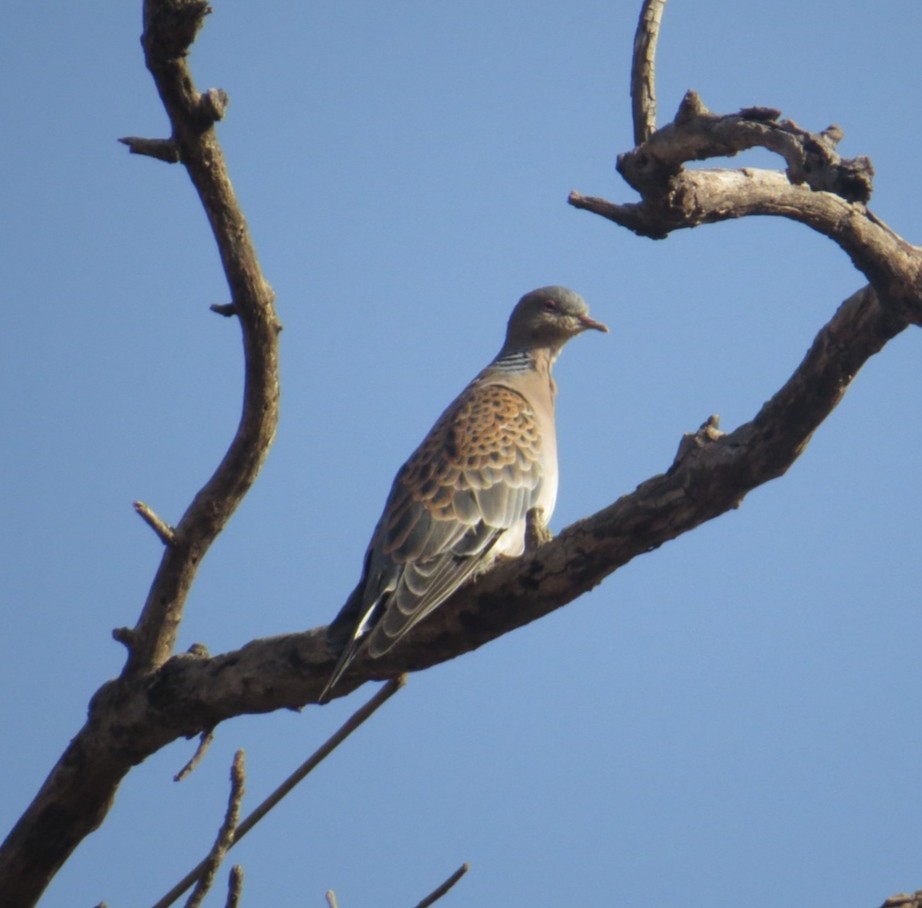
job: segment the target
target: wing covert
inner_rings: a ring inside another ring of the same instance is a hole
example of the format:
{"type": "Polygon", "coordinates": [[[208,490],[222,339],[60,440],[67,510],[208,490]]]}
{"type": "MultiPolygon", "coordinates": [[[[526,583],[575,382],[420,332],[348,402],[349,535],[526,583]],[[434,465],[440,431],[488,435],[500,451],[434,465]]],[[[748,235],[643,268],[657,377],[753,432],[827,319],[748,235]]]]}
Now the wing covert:
{"type": "Polygon", "coordinates": [[[472,385],[448,408],[396,477],[372,543],[364,601],[372,603],[381,593],[385,576],[391,588],[384,614],[369,643],[372,654],[386,652],[401,636],[478,571],[490,564],[492,548],[503,533],[521,522],[538,497],[543,479],[540,456],[541,438],[532,410],[522,395],[500,384],[472,385]]]}

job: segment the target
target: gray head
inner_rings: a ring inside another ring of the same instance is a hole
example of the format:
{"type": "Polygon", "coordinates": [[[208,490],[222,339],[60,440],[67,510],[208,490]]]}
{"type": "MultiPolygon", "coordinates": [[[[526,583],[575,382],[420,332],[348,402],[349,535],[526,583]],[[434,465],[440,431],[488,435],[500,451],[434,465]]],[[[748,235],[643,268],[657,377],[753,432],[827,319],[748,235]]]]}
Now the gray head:
{"type": "Polygon", "coordinates": [[[589,329],[608,332],[607,326],[590,318],[588,306],[581,296],[573,291],[559,286],[548,286],[531,291],[520,299],[510,316],[503,351],[528,350],[543,347],[551,348],[555,353],[571,338],[589,329]]]}

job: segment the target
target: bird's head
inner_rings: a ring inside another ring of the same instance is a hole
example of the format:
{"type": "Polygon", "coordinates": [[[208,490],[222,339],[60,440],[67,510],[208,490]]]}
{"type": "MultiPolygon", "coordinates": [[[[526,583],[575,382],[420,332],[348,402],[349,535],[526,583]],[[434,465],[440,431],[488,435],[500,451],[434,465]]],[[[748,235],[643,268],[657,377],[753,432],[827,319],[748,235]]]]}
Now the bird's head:
{"type": "Polygon", "coordinates": [[[588,306],[581,296],[573,291],[559,286],[548,286],[530,292],[521,298],[515,307],[509,319],[504,350],[523,349],[528,350],[544,347],[559,350],[567,340],[589,329],[605,332],[609,331],[607,326],[590,318],[588,306]]]}

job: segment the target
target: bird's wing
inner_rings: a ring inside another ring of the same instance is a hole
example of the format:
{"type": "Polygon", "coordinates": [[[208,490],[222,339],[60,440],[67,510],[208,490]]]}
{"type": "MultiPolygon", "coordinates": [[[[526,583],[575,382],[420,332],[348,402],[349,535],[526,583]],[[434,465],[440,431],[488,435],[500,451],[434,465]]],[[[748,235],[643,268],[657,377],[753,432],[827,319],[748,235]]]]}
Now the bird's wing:
{"type": "Polygon", "coordinates": [[[533,410],[524,396],[503,385],[474,383],[449,407],[397,475],[369,551],[363,598],[366,616],[377,603],[384,607],[368,645],[372,657],[388,651],[408,630],[451,595],[466,580],[492,561],[491,551],[502,534],[523,521],[538,498],[542,481],[541,438],[533,410]]]}

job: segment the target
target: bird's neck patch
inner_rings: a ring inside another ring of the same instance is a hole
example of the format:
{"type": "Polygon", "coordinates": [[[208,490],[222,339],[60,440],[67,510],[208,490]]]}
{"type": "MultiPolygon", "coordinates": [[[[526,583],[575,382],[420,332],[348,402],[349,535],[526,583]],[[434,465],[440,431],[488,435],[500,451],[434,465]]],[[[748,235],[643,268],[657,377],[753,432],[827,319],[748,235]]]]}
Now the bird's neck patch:
{"type": "Polygon", "coordinates": [[[533,358],[529,352],[524,350],[515,350],[501,354],[494,360],[492,367],[507,373],[520,373],[535,369],[535,364],[533,358]]]}

